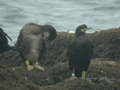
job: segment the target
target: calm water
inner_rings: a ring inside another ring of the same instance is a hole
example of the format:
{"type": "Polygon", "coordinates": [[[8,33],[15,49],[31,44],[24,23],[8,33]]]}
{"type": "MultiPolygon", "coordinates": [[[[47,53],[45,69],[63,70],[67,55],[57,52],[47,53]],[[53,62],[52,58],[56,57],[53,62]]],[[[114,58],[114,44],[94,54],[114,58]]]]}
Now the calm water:
{"type": "Polygon", "coordinates": [[[97,31],[95,30],[100,30],[117,27],[120,27],[120,0],[23,0],[0,0],[0,27],[4,28],[5,31],[11,36],[13,40],[10,44],[14,44],[15,43],[18,36],[20,30],[23,26],[25,23],[32,22],[40,24],[50,24],[54,26],[57,30],[58,31],[63,31],[72,30],[74,31],[76,27],[80,24],[84,24],[84,23],[93,28],[93,29],[88,32],[90,32],[97,31]]]}

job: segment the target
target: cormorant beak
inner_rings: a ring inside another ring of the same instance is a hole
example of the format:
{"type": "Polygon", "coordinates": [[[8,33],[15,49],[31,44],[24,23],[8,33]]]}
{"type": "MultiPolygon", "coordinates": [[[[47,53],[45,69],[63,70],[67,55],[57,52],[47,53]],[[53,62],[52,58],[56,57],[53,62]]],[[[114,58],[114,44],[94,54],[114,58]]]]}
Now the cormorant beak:
{"type": "Polygon", "coordinates": [[[88,30],[93,28],[89,27],[87,28],[81,29],[82,32],[86,32],[88,30]]]}

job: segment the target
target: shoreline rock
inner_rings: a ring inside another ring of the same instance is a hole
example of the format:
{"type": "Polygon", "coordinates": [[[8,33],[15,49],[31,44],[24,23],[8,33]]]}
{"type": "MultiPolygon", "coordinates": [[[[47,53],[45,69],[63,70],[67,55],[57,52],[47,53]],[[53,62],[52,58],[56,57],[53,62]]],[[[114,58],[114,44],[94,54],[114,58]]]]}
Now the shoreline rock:
{"type": "Polygon", "coordinates": [[[88,34],[88,36],[94,44],[94,55],[88,71],[87,76],[88,80],[72,80],[68,79],[71,77],[68,67],[68,60],[66,54],[66,48],[68,44],[69,44],[73,37],[73,34],[70,34],[66,32],[59,32],[57,37],[53,42],[51,45],[49,42],[45,42],[47,43],[47,50],[46,55],[41,59],[43,60],[39,61],[41,65],[45,66],[46,70],[47,71],[43,72],[36,70],[30,71],[32,72],[27,71],[21,58],[19,53],[15,51],[11,50],[8,51],[1,54],[0,55],[0,89],[5,90],[37,90],[80,90],[78,89],[85,90],[119,90],[120,88],[120,81],[119,83],[120,77],[120,69],[119,71],[120,65],[120,49],[119,45],[120,28],[116,28],[118,29],[113,29],[105,31],[95,32],[97,33],[88,34]]]}

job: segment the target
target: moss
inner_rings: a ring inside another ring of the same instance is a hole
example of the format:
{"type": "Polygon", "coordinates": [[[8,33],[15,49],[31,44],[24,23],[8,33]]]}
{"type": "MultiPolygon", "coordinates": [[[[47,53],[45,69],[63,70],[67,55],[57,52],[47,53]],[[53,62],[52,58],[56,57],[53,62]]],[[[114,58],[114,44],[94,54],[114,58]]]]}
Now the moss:
{"type": "Polygon", "coordinates": [[[113,29],[105,30],[91,34],[90,36],[89,34],[90,39],[93,41],[95,49],[94,47],[94,57],[101,58],[109,58],[113,60],[113,59],[116,60],[120,59],[120,53],[119,55],[120,51],[120,46],[119,48],[120,42],[120,28],[115,28],[113,29]]]}
{"type": "Polygon", "coordinates": [[[69,34],[64,32],[58,33],[57,37],[52,43],[46,42],[47,44],[47,50],[46,54],[42,60],[38,61],[46,68],[45,72],[39,71],[40,70],[27,71],[23,61],[20,56],[18,52],[10,50],[1,54],[0,55],[0,89],[5,90],[120,90],[120,72],[119,68],[120,68],[119,43],[115,40],[119,40],[120,29],[116,29],[112,29],[107,31],[102,31],[91,34],[88,35],[93,42],[95,46],[94,49],[94,56],[90,65],[89,69],[87,73],[86,80],[76,79],[77,80],[72,80],[71,78],[71,74],[68,68],[68,59],[66,55],[67,46],[71,41],[74,38],[73,34],[69,34]]]}

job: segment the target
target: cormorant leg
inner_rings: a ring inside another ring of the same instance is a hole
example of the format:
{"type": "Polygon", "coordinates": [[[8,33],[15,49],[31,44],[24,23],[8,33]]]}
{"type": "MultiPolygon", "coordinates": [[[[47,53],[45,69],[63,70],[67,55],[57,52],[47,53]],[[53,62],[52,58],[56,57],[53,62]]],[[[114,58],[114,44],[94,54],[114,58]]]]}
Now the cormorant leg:
{"type": "Polygon", "coordinates": [[[81,79],[85,79],[86,73],[85,71],[82,71],[81,79]]]}
{"type": "Polygon", "coordinates": [[[77,77],[76,77],[74,69],[72,69],[72,73],[71,80],[77,79],[77,77]]]}
{"type": "Polygon", "coordinates": [[[37,60],[34,66],[34,68],[39,69],[37,70],[45,71],[44,67],[40,66],[38,63],[38,62],[37,60]]]}
{"type": "Polygon", "coordinates": [[[30,71],[34,69],[33,65],[30,65],[30,64],[29,60],[25,60],[25,64],[27,68],[28,71],[30,71]]]}
{"type": "Polygon", "coordinates": [[[72,77],[75,77],[75,73],[72,73],[72,77]]]}
{"type": "Polygon", "coordinates": [[[75,73],[72,73],[72,75],[70,79],[70,80],[74,80],[78,78],[77,77],[76,78],[75,73]]]}

